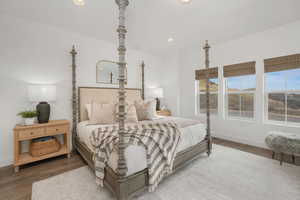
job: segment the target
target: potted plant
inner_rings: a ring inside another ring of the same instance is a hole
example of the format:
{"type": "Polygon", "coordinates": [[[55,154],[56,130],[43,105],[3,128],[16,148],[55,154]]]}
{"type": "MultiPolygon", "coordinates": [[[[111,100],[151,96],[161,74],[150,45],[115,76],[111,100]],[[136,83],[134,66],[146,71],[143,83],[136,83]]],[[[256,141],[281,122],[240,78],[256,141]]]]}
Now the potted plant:
{"type": "Polygon", "coordinates": [[[33,125],[34,123],[35,118],[37,115],[37,111],[33,110],[35,111],[24,111],[19,113],[18,115],[22,117],[23,118],[24,118],[25,125],[33,125]]]}

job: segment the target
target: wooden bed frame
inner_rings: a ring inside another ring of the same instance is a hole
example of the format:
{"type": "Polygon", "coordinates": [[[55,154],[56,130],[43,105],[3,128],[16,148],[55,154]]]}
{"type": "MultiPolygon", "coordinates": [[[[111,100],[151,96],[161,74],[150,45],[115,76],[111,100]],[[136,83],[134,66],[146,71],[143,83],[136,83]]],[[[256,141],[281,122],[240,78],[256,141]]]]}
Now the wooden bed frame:
{"type": "MultiPolygon", "coordinates": [[[[143,170],[129,176],[123,177],[119,177],[108,165],[105,169],[105,174],[104,185],[115,195],[118,200],[127,200],[139,195],[146,191],[148,187],[148,170],[147,168],[143,170]]],[[[174,172],[197,158],[201,156],[202,153],[207,152],[208,148],[208,144],[207,139],[198,144],[188,148],[181,152],[177,153],[174,163],[174,167],[173,168],[174,172]]],[[[94,170],[93,154],[85,144],[81,142],[77,137],[76,139],[76,148],[82,157],[87,163],[92,170],[94,170]]]]}
{"type": "MultiPolygon", "coordinates": [[[[120,177],[119,175],[108,166],[107,166],[105,170],[105,176],[104,183],[107,188],[120,200],[129,199],[136,195],[137,195],[146,190],[148,186],[148,170],[146,169],[129,176],[120,177]]],[[[78,89],[79,105],[78,103],[79,122],[87,120],[87,114],[84,105],[88,103],[92,100],[98,102],[104,103],[113,99],[116,99],[116,95],[118,91],[118,88],[107,88],[85,87],[79,87],[78,89]],[[100,95],[103,94],[103,97],[100,95]]],[[[200,154],[205,152],[209,153],[210,149],[208,140],[207,138],[199,143],[182,151],[177,153],[174,163],[174,171],[200,156],[200,154]]],[[[76,149],[93,171],[94,169],[93,153],[76,135],[75,144],[76,149]]],[[[127,94],[127,98],[129,101],[142,99],[141,96],[141,89],[126,89],[127,94]]]]}
{"type": "MultiPolygon", "coordinates": [[[[145,94],[144,83],[144,61],[141,66],[142,70],[142,89],[125,89],[124,85],[125,81],[125,73],[124,75],[126,65],[125,56],[126,52],[125,41],[126,30],[125,25],[125,10],[129,3],[128,0],[115,0],[119,8],[119,27],[117,31],[119,35],[119,46],[118,50],[119,54],[119,88],[106,88],[105,89],[113,91],[118,93],[119,113],[118,112],[119,120],[119,134],[118,155],[119,155],[117,172],[113,171],[108,165],[105,169],[104,185],[115,195],[118,200],[127,200],[145,191],[148,187],[148,168],[127,177],[126,165],[124,153],[126,146],[122,137],[125,132],[125,107],[126,91],[131,90],[139,91],[142,99],[143,99],[145,94]]],[[[93,171],[94,168],[93,154],[85,144],[80,141],[77,135],[77,131],[78,115],[79,117],[79,121],[83,120],[83,109],[80,92],[85,89],[98,89],[96,88],[86,87],[78,87],[78,95],[77,97],[76,74],[76,57],[77,53],[74,46],[71,52],[72,58],[72,102],[73,114],[72,112],[73,119],[72,138],[73,146],[88,164],[93,171]]],[[[174,163],[173,169],[175,171],[198,157],[205,152],[209,155],[211,154],[212,144],[212,140],[210,132],[209,98],[207,98],[207,121],[206,135],[205,139],[201,142],[180,152],[177,153],[174,163]]],[[[207,42],[204,48],[206,55],[206,68],[209,69],[209,60],[208,56],[209,46],[207,42]]],[[[206,92],[207,97],[209,96],[209,75],[207,71],[206,78],[207,83],[206,92]]],[[[98,88],[99,89],[104,89],[104,88],[98,88]]]]}

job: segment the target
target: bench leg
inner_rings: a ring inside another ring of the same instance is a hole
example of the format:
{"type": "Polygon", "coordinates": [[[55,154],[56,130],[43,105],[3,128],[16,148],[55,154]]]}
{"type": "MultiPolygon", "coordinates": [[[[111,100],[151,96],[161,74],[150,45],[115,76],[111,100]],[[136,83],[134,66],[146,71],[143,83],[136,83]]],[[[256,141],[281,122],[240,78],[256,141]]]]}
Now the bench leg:
{"type": "Polygon", "coordinates": [[[275,152],[273,150],[272,155],[272,159],[276,158],[275,157],[275,152]]]}
{"type": "Polygon", "coordinates": [[[285,154],[281,153],[280,154],[280,165],[282,165],[283,161],[283,155],[285,154]]]}
{"type": "Polygon", "coordinates": [[[294,165],[295,163],[295,155],[292,155],[292,161],[294,165]]]}

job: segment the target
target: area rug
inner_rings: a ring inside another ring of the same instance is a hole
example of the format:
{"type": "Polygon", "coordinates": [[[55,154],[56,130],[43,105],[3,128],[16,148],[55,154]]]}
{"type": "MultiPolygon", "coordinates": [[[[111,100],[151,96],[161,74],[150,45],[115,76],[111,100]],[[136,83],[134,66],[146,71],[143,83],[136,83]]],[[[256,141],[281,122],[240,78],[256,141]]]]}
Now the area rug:
{"type": "MultiPolygon", "coordinates": [[[[162,182],[154,193],[146,193],[133,199],[140,200],[295,200],[300,199],[300,167],[284,163],[281,167],[277,161],[221,146],[214,145],[213,149],[213,153],[210,158],[204,154],[198,159],[166,179],[162,182]]],[[[91,170],[87,167],[84,167],[53,177],[33,183],[32,200],[114,200],[115,198],[105,189],[96,187],[95,182],[95,178],[91,170]]]]}

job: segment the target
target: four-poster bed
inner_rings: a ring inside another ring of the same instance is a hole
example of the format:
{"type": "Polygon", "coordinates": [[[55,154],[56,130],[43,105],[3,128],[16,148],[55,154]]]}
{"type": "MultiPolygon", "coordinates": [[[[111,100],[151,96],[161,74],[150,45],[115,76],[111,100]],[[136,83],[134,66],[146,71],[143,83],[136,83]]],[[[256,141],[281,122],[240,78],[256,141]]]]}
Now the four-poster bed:
{"type": "MultiPolygon", "coordinates": [[[[84,140],[85,135],[99,127],[83,125],[88,117],[85,107],[91,100],[96,101],[101,103],[105,103],[117,101],[118,105],[118,142],[115,154],[115,162],[108,160],[108,164],[105,166],[103,183],[116,196],[118,200],[126,200],[146,190],[149,186],[149,171],[147,165],[133,170],[131,169],[134,164],[137,163],[136,159],[132,159],[137,153],[141,154],[146,151],[136,148],[134,149],[125,142],[126,129],[125,125],[126,113],[126,102],[138,101],[144,99],[144,65],[144,61],[141,66],[142,70],[142,89],[127,89],[124,87],[125,77],[125,69],[126,65],[125,56],[126,51],[125,42],[125,36],[126,32],[125,23],[125,10],[129,3],[128,0],[115,0],[119,8],[119,27],[117,31],[119,34],[119,46],[118,50],[119,54],[119,88],[78,87],[78,98],[76,91],[76,53],[74,46],[71,52],[72,58],[72,97],[73,119],[73,145],[90,167],[91,169],[95,170],[95,153],[85,138],[84,140]],[[128,153],[130,148],[135,152],[131,159],[128,153]],[[79,117],[79,124],[77,122],[79,117]]],[[[209,109],[207,109],[207,126],[181,119],[171,119],[180,125],[178,129],[183,132],[181,140],[190,142],[188,145],[179,145],[185,142],[179,144],[176,153],[172,167],[173,171],[178,169],[198,157],[205,152],[210,156],[211,150],[211,142],[209,114],[209,109]],[[199,133],[198,136],[187,131],[191,127],[199,133]]],[[[205,47],[206,59],[206,69],[209,65],[208,55],[209,47],[207,43],[205,47]]],[[[209,90],[208,71],[207,73],[207,86],[206,90],[209,97],[209,90]]],[[[207,98],[207,106],[209,106],[209,98],[207,98]]],[[[142,158],[137,162],[142,162],[142,158]]]]}

